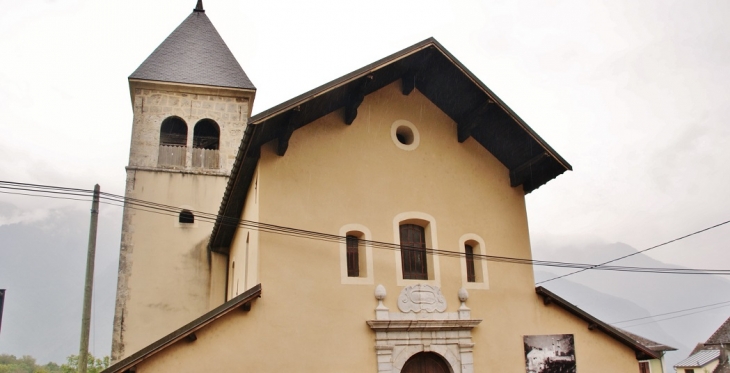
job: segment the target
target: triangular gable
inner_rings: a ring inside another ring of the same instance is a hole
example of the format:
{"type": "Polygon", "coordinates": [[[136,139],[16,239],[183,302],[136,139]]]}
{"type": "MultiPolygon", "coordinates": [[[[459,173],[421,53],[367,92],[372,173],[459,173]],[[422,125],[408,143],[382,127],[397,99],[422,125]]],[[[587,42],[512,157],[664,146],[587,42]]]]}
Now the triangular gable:
{"type": "Polygon", "coordinates": [[[247,192],[258,160],[261,145],[276,139],[278,155],[284,155],[293,131],[337,110],[343,109],[343,124],[351,124],[357,116],[358,107],[365,96],[399,80],[402,84],[402,93],[407,96],[415,88],[457,123],[458,129],[453,141],[463,142],[471,136],[509,169],[511,187],[522,186],[526,194],[573,168],[485,85],[433,38],[430,38],[314,89],[250,118],[224,196],[209,246],[215,251],[226,253],[235,232],[235,224],[222,224],[223,220],[237,222],[243,209],[247,192]]]}
{"type": "Polygon", "coordinates": [[[255,90],[255,88],[205,13],[200,5],[180,24],[130,76],[129,80],[143,80],[190,84],[255,90]]]}
{"type": "Polygon", "coordinates": [[[598,319],[564,299],[551,292],[543,287],[536,287],[536,293],[542,298],[545,305],[555,304],[586,322],[589,329],[594,330],[599,330],[632,349],[636,354],[637,360],[658,359],[662,356],[662,351],[656,351],[649,347],[643,344],[635,338],[629,336],[624,332],[598,319]]]}
{"type": "Polygon", "coordinates": [[[261,297],[261,283],[257,285],[216,308],[203,315],[182,327],[163,337],[137,352],[119,361],[103,371],[101,373],[120,373],[130,371],[134,371],[136,365],[180,341],[184,339],[192,340],[196,339],[195,332],[226,315],[232,311],[244,307],[247,311],[255,299],[261,297]]]}

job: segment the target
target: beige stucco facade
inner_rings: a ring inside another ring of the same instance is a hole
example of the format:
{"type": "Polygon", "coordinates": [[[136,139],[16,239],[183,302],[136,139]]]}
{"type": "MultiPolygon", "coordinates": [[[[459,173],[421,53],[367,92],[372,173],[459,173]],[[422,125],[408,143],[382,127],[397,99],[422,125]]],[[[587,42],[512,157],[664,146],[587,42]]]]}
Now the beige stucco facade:
{"type": "Polygon", "coordinates": [[[112,359],[116,361],[140,349],[224,301],[226,260],[206,250],[213,221],[197,215],[193,224],[179,222],[178,213],[183,210],[216,214],[250,111],[249,102],[254,95],[249,91],[130,80],[134,117],[125,197],[165,205],[167,210],[154,210],[129,201],[124,208],[117,295],[112,352],[112,359]],[[161,123],[170,116],[180,117],[187,125],[187,161],[182,166],[158,165],[161,123]],[[200,119],[212,119],[220,128],[219,163],[217,168],[193,167],[191,162],[194,126],[200,119]]]}
{"type": "MultiPolygon", "coordinates": [[[[400,268],[400,252],[374,243],[362,248],[361,278],[347,278],[342,243],[239,228],[229,250],[226,300],[259,283],[264,290],[249,312],[231,312],[197,332],[195,341],[182,340],[136,365],[138,372],[225,371],[370,372],[399,371],[408,355],[420,350],[445,351],[448,339],[457,341],[448,347],[463,354],[450,356],[453,372],[525,372],[523,335],[573,334],[579,372],[637,372],[635,351],[553,304],[547,306],[535,293],[532,266],[481,261],[477,283],[467,283],[463,256],[431,254],[428,280],[404,280],[400,268]],[[472,329],[377,333],[366,323],[376,318],[375,288],[381,284],[387,293],[382,302],[390,319],[453,319],[482,320],[472,329]],[[447,305],[443,311],[413,313],[399,311],[398,296],[406,287],[419,284],[437,286],[447,305]],[[458,298],[460,288],[467,288],[466,314],[458,298]],[[387,350],[387,339],[408,347],[387,350]]],[[[338,110],[294,131],[285,157],[275,155],[276,140],[262,147],[259,163],[248,193],[241,219],[336,235],[356,232],[369,241],[399,244],[398,225],[404,222],[425,225],[429,248],[458,253],[468,241],[480,254],[527,259],[531,256],[524,192],[521,187],[511,188],[508,169],[472,138],[462,143],[456,141],[456,123],[416,90],[403,96],[397,82],[366,96],[352,125],[345,125],[338,110]],[[393,133],[406,121],[415,129],[416,146],[401,146],[393,133]]],[[[170,297],[201,306],[206,282],[204,268],[192,270],[201,252],[181,243],[177,266],[168,264],[157,275],[173,278],[181,294],[170,297]],[[182,280],[171,268],[188,268],[196,274],[182,280]]],[[[166,223],[180,239],[190,231],[174,231],[174,219],[155,217],[154,226],[133,229],[153,247],[167,241],[159,232],[166,223]]],[[[144,328],[145,313],[155,313],[155,299],[169,297],[158,289],[141,291],[135,300],[136,324],[144,328]]],[[[144,257],[135,255],[132,270],[151,271],[164,256],[150,250],[144,257]]],[[[194,191],[212,199],[217,191],[220,198],[224,184],[210,178],[210,189],[194,191]]],[[[182,327],[183,319],[206,308],[180,310],[175,320],[182,327]]],[[[166,176],[148,175],[144,182],[159,186],[166,176]]],[[[136,346],[154,337],[149,333],[127,344],[136,346]]],[[[209,232],[201,227],[193,233],[202,243],[209,232]]],[[[137,290],[144,282],[133,277],[128,288],[137,290]]]]}

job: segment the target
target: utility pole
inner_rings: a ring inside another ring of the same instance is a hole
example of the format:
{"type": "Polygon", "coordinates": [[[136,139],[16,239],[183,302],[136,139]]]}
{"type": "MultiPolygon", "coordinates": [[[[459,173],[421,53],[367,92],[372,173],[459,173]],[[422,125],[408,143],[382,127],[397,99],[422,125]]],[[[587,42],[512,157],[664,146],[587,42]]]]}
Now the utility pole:
{"type": "Polygon", "coordinates": [[[92,299],[94,268],[99,205],[100,186],[96,184],[94,190],[91,213],[89,234],[87,260],[82,321],[80,348],[78,360],[78,373],[87,373],[87,366],[89,343],[90,326],[92,299]]]}

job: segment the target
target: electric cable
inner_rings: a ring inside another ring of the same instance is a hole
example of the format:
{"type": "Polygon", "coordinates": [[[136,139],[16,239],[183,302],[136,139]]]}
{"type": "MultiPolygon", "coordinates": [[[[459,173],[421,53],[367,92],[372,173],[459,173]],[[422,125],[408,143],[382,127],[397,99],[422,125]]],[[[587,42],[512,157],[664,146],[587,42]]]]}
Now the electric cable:
{"type": "Polygon", "coordinates": [[[698,311],[682,315],[675,316],[662,319],[658,320],[654,320],[637,324],[633,325],[625,326],[620,327],[623,328],[630,328],[643,325],[665,321],[679,318],[692,315],[709,311],[730,306],[730,304],[725,304],[727,305],[722,305],[708,309],[698,311]]]}
{"type": "Polygon", "coordinates": [[[566,274],[558,276],[545,280],[541,281],[535,284],[540,284],[552,281],[558,279],[567,277],[575,274],[580,273],[589,269],[596,269],[607,264],[615,262],[656,248],[661,247],[674,242],[693,236],[730,223],[730,220],[702,229],[686,235],[670,240],[654,246],[629,254],[598,264],[592,267],[583,269],[566,274]]]}
{"type": "Polygon", "coordinates": [[[653,315],[642,317],[626,320],[615,322],[609,324],[613,325],[646,319],[662,316],[679,313],[685,312],[687,311],[700,309],[718,305],[730,303],[730,301],[723,301],[725,302],[720,302],[707,305],[689,308],[676,311],[669,312],[653,315]]]}
{"type": "MultiPolygon", "coordinates": [[[[639,267],[617,266],[611,266],[564,262],[536,260],[478,254],[472,254],[473,259],[497,262],[579,269],[584,270],[588,269],[629,272],[679,274],[730,275],[730,270],[695,269],[684,268],[639,267]]],[[[230,217],[220,216],[221,224],[229,226],[238,226],[259,231],[330,242],[345,242],[347,237],[245,220],[240,220],[230,217]]],[[[178,216],[180,208],[173,206],[121,196],[109,193],[100,193],[100,198],[108,201],[102,201],[102,203],[120,207],[125,207],[142,211],[158,213],[174,217],[178,216]]],[[[8,182],[0,181],[0,189],[20,190],[41,193],[67,194],[77,196],[90,194],[94,191],[84,189],[66,188],[44,185],[8,182]]],[[[368,240],[360,240],[365,244],[380,249],[397,250],[425,250],[421,247],[404,247],[398,244],[368,240]]],[[[448,257],[466,257],[463,252],[425,248],[426,252],[448,257]]],[[[199,220],[214,223],[220,215],[191,210],[199,220]]],[[[33,196],[48,197],[53,196],[24,194],[33,196]]],[[[18,192],[5,192],[16,194],[18,192]]]]}

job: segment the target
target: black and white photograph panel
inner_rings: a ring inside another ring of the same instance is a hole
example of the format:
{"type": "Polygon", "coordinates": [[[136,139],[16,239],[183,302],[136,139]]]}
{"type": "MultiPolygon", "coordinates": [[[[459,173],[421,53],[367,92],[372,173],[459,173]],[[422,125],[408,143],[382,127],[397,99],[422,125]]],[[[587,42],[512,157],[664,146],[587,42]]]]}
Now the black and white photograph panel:
{"type": "Polygon", "coordinates": [[[526,368],[526,373],[576,373],[576,368],[574,338],[573,334],[560,334],[556,335],[546,335],[524,336],[524,345],[526,368]]]}

